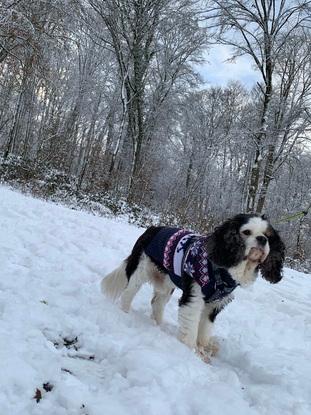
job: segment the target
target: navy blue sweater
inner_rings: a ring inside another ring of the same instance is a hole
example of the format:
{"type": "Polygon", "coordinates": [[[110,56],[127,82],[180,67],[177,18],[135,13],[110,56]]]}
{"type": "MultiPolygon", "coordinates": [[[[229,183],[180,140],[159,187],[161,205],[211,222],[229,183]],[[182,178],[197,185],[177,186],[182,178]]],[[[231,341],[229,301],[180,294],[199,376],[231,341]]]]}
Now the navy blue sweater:
{"type": "Polygon", "coordinates": [[[159,267],[168,273],[171,279],[176,286],[183,289],[183,280],[186,274],[194,279],[201,287],[202,293],[206,302],[211,302],[223,299],[235,289],[238,285],[225,268],[218,267],[209,260],[205,244],[207,237],[198,235],[186,230],[178,228],[162,228],[146,247],[145,252],[159,267]]]}

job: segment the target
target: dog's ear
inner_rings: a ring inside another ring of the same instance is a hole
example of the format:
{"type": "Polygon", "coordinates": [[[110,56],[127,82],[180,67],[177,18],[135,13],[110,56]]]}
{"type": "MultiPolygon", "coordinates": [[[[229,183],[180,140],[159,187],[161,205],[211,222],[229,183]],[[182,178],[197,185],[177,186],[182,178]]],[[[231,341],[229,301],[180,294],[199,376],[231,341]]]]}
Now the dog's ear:
{"type": "Polygon", "coordinates": [[[280,237],[279,233],[270,225],[267,234],[270,250],[269,254],[265,260],[260,266],[261,273],[264,279],[265,279],[271,283],[278,283],[282,278],[282,272],[285,255],[285,246],[283,242],[280,237]]]}
{"type": "Polygon", "coordinates": [[[245,252],[245,245],[240,233],[240,222],[237,218],[233,218],[226,221],[215,229],[215,230],[209,237],[207,241],[207,250],[209,255],[209,259],[217,265],[221,267],[229,268],[237,264],[243,260],[245,252]]]}

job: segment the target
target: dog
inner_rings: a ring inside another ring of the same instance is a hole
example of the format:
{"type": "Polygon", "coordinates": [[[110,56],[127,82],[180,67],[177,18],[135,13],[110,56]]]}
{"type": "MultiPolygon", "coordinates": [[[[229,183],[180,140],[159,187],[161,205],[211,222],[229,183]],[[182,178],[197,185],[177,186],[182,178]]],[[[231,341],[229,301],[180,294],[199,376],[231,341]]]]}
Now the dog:
{"type": "Polygon", "coordinates": [[[264,279],[274,284],[281,280],[285,251],[285,247],[278,232],[274,229],[266,217],[255,214],[239,214],[221,224],[210,234],[203,236],[184,229],[165,227],[150,227],[138,238],[128,258],[123,261],[120,266],[105,277],[101,283],[102,292],[114,300],[121,297],[121,309],[128,313],[134,297],[144,283],[148,282],[153,285],[154,293],[151,303],[152,307],[152,316],[157,324],[161,324],[165,306],[177,286],[183,291],[179,301],[178,322],[178,338],[189,347],[194,350],[207,362],[218,350],[218,344],[211,334],[213,324],[218,314],[233,298],[232,293],[237,286],[246,286],[254,282],[259,271],[264,279]]]}

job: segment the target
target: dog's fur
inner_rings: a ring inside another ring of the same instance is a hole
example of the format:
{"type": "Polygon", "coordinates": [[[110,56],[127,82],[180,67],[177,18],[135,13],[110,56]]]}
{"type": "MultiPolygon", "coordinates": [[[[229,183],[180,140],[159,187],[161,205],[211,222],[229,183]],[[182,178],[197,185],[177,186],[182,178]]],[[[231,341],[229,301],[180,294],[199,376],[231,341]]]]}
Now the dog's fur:
{"type": "MultiPolygon", "coordinates": [[[[215,229],[207,238],[206,247],[209,258],[216,266],[227,269],[231,276],[239,285],[245,286],[255,281],[259,268],[263,277],[272,284],[281,281],[285,247],[278,233],[272,226],[265,217],[251,214],[240,214],[226,221],[215,229]]],[[[145,252],[145,248],[155,236],[164,227],[149,227],[137,240],[129,257],[121,263],[119,267],[106,276],[102,282],[102,291],[111,298],[115,300],[121,296],[121,307],[125,312],[129,311],[133,298],[145,282],[150,282],[154,288],[154,294],[151,302],[152,306],[152,316],[159,325],[162,321],[164,308],[176,287],[171,280],[165,269],[154,262],[145,252]]],[[[182,295],[179,301],[179,311],[178,315],[179,331],[178,335],[179,339],[191,348],[195,348],[203,357],[216,352],[217,346],[211,335],[211,330],[217,314],[232,300],[233,296],[229,295],[221,300],[210,303],[204,301],[200,285],[191,277],[185,274],[182,295]]]]}

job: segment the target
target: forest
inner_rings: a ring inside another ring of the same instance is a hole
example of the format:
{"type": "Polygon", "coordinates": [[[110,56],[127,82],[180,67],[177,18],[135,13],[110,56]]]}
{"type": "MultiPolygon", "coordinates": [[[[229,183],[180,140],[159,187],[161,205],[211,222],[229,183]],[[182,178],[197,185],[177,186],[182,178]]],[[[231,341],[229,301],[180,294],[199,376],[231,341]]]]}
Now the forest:
{"type": "Polygon", "coordinates": [[[0,182],[31,188],[33,193],[49,197],[58,191],[109,205],[125,204],[133,209],[142,208],[163,223],[174,222],[206,232],[225,218],[240,212],[255,212],[267,215],[281,232],[286,243],[288,260],[305,269],[311,269],[311,33],[311,1],[273,0],[49,0],[0,0],[0,182]],[[216,45],[230,46],[232,61],[247,56],[259,79],[251,88],[234,79],[224,86],[203,81],[198,69],[216,45]]]}

